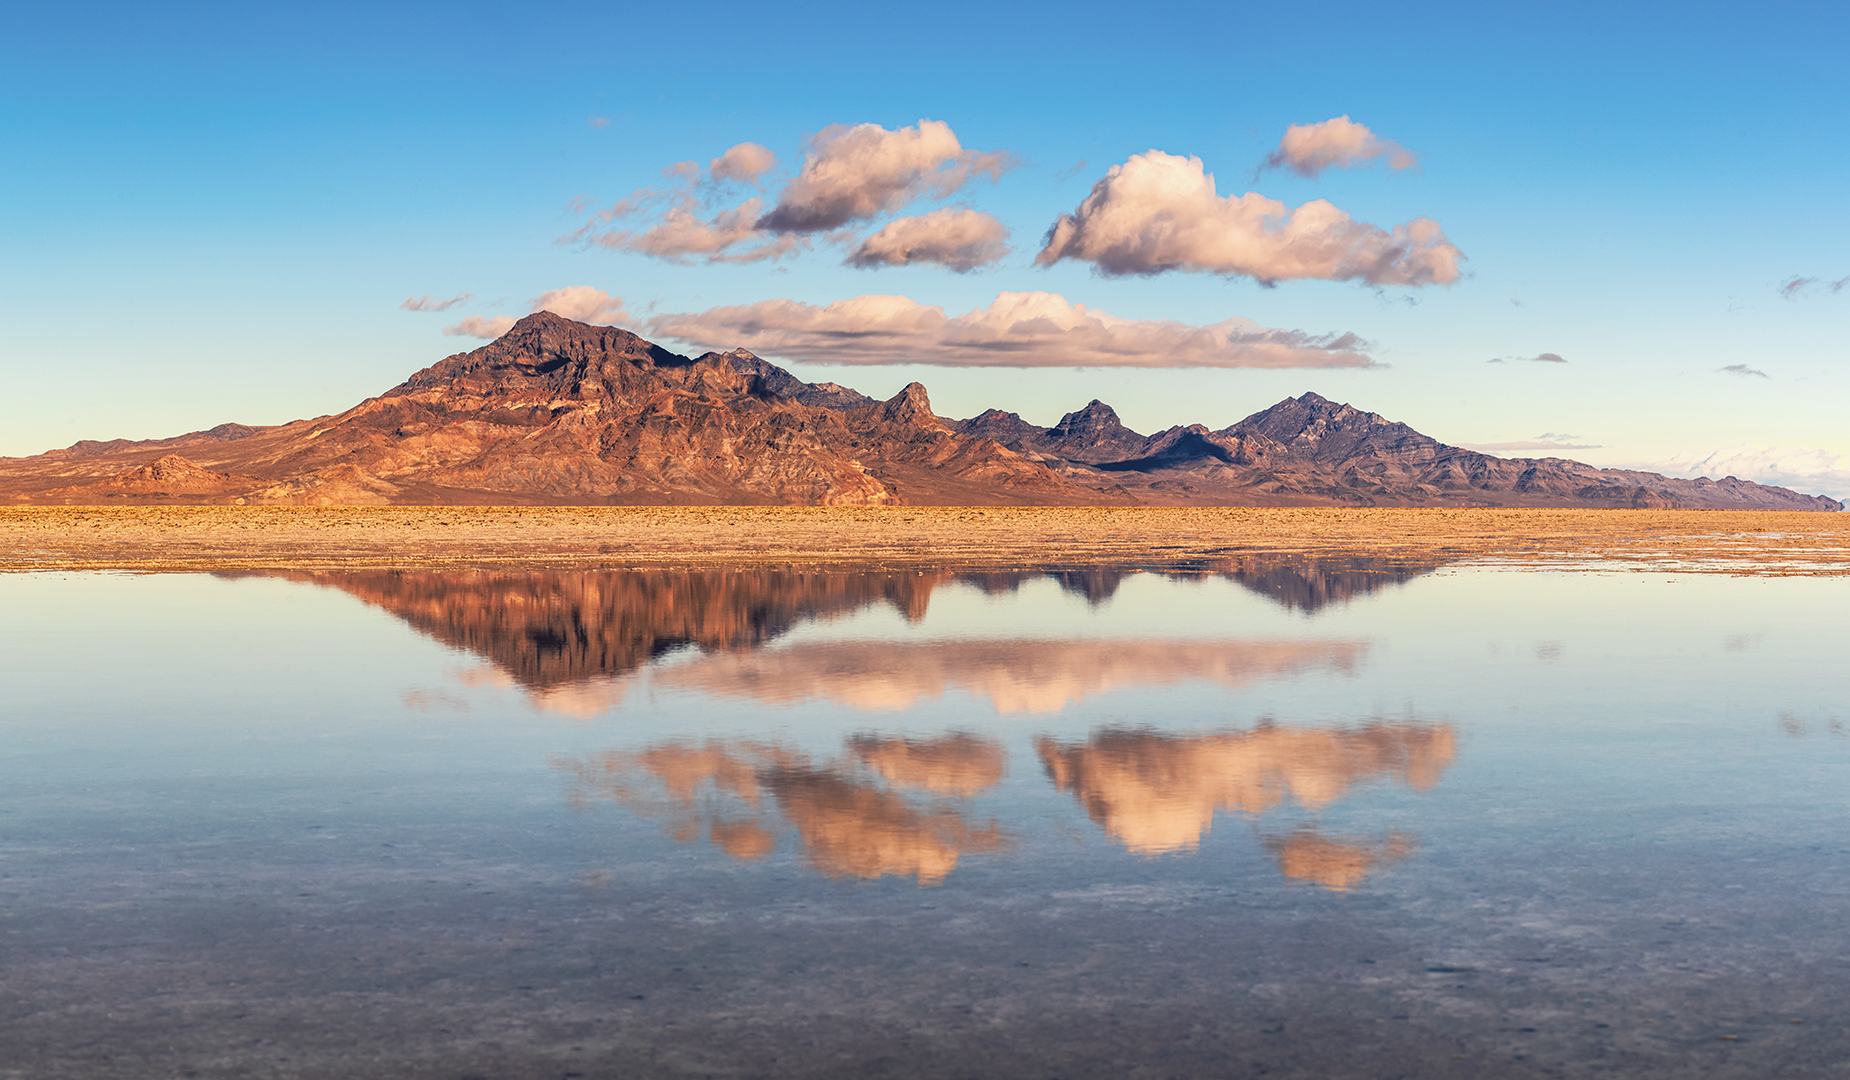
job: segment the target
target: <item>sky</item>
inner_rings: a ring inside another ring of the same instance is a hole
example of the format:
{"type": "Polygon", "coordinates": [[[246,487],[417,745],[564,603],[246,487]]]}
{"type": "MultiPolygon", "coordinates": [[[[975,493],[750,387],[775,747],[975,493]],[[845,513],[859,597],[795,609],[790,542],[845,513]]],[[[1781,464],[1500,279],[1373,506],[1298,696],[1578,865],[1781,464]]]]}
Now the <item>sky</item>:
{"type": "Polygon", "coordinates": [[[1850,228],[1842,5],[1048,4],[619,5],[544,5],[41,5],[12,12],[0,44],[0,378],[0,455],[28,455],[88,438],[161,438],[230,421],[262,425],[341,411],[537,308],[625,327],[684,353],[744,346],[797,372],[886,398],[916,379],[949,418],[1001,407],[1042,425],[1100,398],[1143,433],[1190,422],[1220,428],[1305,390],[1356,405],[1455,445],[1692,475],[1736,475],[1850,497],[1850,228]]]}

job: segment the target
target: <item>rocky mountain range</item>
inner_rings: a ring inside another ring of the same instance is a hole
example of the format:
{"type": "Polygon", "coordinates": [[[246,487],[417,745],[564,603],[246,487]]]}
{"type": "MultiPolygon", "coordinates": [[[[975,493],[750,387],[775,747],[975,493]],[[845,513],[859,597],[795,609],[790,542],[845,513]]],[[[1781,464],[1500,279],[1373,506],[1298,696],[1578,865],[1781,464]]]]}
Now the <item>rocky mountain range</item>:
{"type": "Polygon", "coordinates": [[[1144,436],[1125,427],[1110,407],[1096,400],[1047,429],[996,409],[960,422],[936,416],[920,383],[882,402],[835,383],[809,383],[743,350],[687,358],[615,327],[590,326],[540,311],[483,347],[447,358],[340,414],[267,427],[229,424],[162,440],[83,442],[32,457],[0,459],[0,499],[17,504],[574,504],[1468,506],[1842,510],[1838,501],[1733,479],[1673,479],[1650,473],[1602,469],[1559,458],[1501,458],[1443,444],[1400,423],[1307,392],[1221,429],[1191,424],[1144,436]]]}

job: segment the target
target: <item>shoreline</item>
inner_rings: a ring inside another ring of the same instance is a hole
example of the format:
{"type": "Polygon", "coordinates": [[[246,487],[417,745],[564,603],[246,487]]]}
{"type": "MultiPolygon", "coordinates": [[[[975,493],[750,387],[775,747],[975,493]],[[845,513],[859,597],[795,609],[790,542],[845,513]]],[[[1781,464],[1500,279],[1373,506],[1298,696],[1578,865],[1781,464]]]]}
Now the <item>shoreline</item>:
{"type": "Polygon", "coordinates": [[[1258,555],[1299,560],[1335,559],[1498,566],[1523,569],[1622,569],[1808,576],[1850,574],[1850,515],[1778,511],[1633,510],[877,507],[280,507],[276,506],[100,507],[0,507],[0,573],[59,571],[169,572],[374,569],[533,570],[779,568],[825,570],[1070,568],[1105,567],[1187,570],[1258,555]]]}

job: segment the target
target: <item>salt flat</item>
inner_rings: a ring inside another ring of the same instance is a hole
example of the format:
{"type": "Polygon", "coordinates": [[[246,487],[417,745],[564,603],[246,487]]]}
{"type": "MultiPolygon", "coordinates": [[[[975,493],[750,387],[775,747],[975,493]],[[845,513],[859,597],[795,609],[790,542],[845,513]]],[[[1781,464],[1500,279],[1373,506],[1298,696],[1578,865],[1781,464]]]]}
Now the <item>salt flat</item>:
{"type": "Polygon", "coordinates": [[[1767,574],[1840,574],[1850,572],[1850,515],[1805,512],[1443,509],[607,507],[64,507],[0,508],[0,571],[87,570],[159,571],[398,568],[717,568],[757,565],[821,568],[1190,566],[1254,552],[1563,569],[1599,563],[1601,567],[1767,574]]]}

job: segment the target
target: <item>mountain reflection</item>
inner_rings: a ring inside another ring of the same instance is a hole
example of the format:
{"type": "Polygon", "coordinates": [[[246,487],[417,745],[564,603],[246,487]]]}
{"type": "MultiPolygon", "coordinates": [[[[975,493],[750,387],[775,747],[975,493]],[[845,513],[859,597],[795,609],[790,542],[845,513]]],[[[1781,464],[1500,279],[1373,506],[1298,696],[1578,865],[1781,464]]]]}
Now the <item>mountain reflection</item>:
{"type": "Polygon", "coordinates": [[[1234,688],[1262,679],[1311,669],[1350,672],[1366,646],[1357,642],[1110,640],[997,640],[938,642],[828,642],[773,649],[742,655],[707,656],[660,671],[654,685],[780,705],[820,699],[861,709],[898,710],[958,689],[988,699],[1001,713],[1051,713],[1090,695],[1133,686],[1165,685],[1199,679],[1234,688]]]}
{"type": "Polygon", "coordinates": [[[337,588],[400,618],[415,629],[447,645],[480,655],[528,690],[547,690],[598,677],[626,674],[675,649],[691,645],[709,653],[754,649],[802,624],[886,603],[912,621],[923,617],[936,579],[911,573],[804,573],[785,571],[660,571],[606,572],[407,572],[286,574],[282,576],[337,588]]]}
{"type": "Polygon", "coordinates": [[[575,801],[609,797],[645,816],[663,818],[674,838],[693,842],[704,832],[712,843],[738,859],[760,859],[775,848],[778,817],[794,829],[809,864],[828,877],[910,876],[923,886],[940,884],[965,854],[995,852],[1005,847],[1005,836],[994,822],[973,826],[959,809],[941,801],[923,804],[888,788],[856,769],[856,759],[869,765],[893,785],[947,794],[968,794],[994,784],[1002,776],[1003,752],[997,744],[967,733],[924,742],[866,737],[851,741],[852,758],[818,763],[787,747],[747,740],[696,744],[666,743],[636,753],[608,752],[590,760],[561,759],[553,764],[576,778],[575,801]]]}
{"type": "Polygon", "coordinates": [[[1195,850],[1217,811],[1232,810],[1254,815],[1290,803],[1309,809],[1326,808],[1360,784],[1391,778],[1421,791],[1433,787],[1456,755],[1455,733],[1449,725],[1377,722],[1357,727],[1297,729],[1263,726],[1253,730],[1189,736],[1169,735],[1147,730],[1105,729],[1079,745],[1040,737],[1035,744],[1044,769],[1058,790],[1072,794],[1106,833],[1132,851],[1150,853],[1195,850]]]}
{"type": "MultiPolygon", "coordinates": [[[[530,571],[392,571],[349,573],[285,572],[274,576],[340,589],[403,620],[417,630],[449,646],[475,653],[528,691],[545,692],[631,673],[670,651],[689,646],[710,654],[743,653],[760,647],[805,622],[834,618],[875,606],[886,605],[911,622],[923,619],[935,588],[962,584],[995,596],[1010,595],[1032,581],[1047,580],[1095,605],[1108,602],[1137,567],[1064,571],[807,572],[779,570],[530,571]]],[[[1186,567],[1149,571],[1174,579],[1226,578],[1293,610],[1313,611],[1428,573],[1437,564],[1247,552],[1186,567]]],[[[1026,703],[1010,709],[1035,710],[1026,703]]]]}

